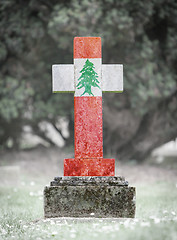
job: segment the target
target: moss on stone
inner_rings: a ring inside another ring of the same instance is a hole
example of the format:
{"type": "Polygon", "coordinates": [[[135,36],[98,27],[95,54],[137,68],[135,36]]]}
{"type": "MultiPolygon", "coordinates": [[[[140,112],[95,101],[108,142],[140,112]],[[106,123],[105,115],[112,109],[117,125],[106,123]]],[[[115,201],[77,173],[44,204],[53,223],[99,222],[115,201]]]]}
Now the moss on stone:
{"type": "MultiPolygon", "coordinates": [[[[68,185],[66,183],[61,186],[55,186],[45,187],[44,192],[44,209],[45,217],[100,217],[122,217],[131,218],[135,216],[135,188],[126,186],[112,186],[99,183],[100,184],[91,185],[87,184],[85,185],[71,186],[67,181],[68,185]],[[94,216],[89,214],[94,213],[94,216]]],[[[90,180],[93,181],[93,179],[90,180]]]]}

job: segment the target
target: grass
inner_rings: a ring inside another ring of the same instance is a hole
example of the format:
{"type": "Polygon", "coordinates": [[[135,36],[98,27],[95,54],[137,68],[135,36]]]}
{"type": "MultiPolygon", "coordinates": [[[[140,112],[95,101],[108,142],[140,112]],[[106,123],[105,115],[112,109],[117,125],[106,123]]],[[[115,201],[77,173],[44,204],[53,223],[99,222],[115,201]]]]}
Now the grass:
{"type": "Polygon", "coordinates": [[[156,182],[152,184],[144,183],[136,185],[137,193],[137,202],[136,218],[132,220],[132,219],[119,220],[115,219],[97,219],[87,220],[59,219],[55,220],[51,219],[45,220],[43,218],[43,192],[44,185],[42,181],[39,183],[35,182],[31,182],[27,180],[20,183],[22,184],[17,188],[11,187],[0,187],[0,239],[33,239],[37,240],[42,239],[59,239],[63,240],[74,239],[80,240],[81,239],[87,240],[94,239],[129,239],[144,240],[148,239],[163,240],[168,239],[173,240],[177,240],[177,188],[176,183],[168,182],[156,182]]]}
{"type": "MultiPolygon", "coordinates": [[[[131,185],[136,187],[136,219],[79,219],[43,219],[43,190],[45,185],[55,176],[62,176],[63,159],[72,157],[73,156],[54,149],[37,149],[33,151],[24,151],[17,153],[7,153],[1,156],[0,161],[0,228],[0,240],[6,239],[25,240],[54,239],[61,240],[80,239],[89,240],[110,240],[114,239],[129,240],[144,240],[148,239],[157,240],[177,240],[177,178],[176,173],[169,168],[169,163],[162,168],[159,166],[145,165],[117,164],[118,167],[117,172],[122,175],[126,174],[126,180],[130,181],[131,185]],[[20,168],[10,169],[2,170],[4,166],[17,166],[20,168]],[[10,180],[5,182],[6,186],[2,184],[3,180],[10,180]]],[[[172,169],[177,169],[176,165],[176,160],[172,169]]]]}

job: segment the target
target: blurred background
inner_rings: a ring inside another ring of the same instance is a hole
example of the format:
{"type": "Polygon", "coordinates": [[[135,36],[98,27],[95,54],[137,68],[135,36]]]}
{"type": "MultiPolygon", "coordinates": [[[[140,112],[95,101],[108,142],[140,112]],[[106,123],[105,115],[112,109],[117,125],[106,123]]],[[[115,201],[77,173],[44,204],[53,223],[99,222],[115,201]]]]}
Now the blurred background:
{"type": "Polygon", "coordinates": [[[107,93],[103,95],[104,152],[105,156],[115,156],[120,160],[133,160],[141,162],[150,157],[157,155],[158,161],[163,161],[164,156],[170,155],[177,160],[177,149],[175,141],[177,134],[177,29],[177,2],[173,0],[158,0],[144,1],[138,0],[134,1],[128,0],[119,1],[113,0],[74,0],[70,1],[48,0],[1,0],[0,5],[0,147],[1,155],[9,151],[30,149],[38,147],[47,148],[55,146],[59,149],[70,150],[74,153],[74,115],[73,94],[52,94],[51,65],[56,63],[60,64],[65,63],[69,64],[73,63],[73,37],[78,36],[102,36],[103,63],[119,63],[124,65],[124,92],[121,94],[107,93]],[[166,143],[168,143],[164,149],[152,151],[166,143]],[[164,153],[159,156],[159,151],[164,153]]]}
{"type": "Polygon", "coordinates": [[[69,239],[95,239],[117,239],[117,235],[123,239],[131,239],[134,233],[134,239],[165,239],[176,239],[177,233],[177,210],[176,206],[177,192],[177,57],[177,0],[171,0],[72,0],[0,0],[0,207],[0,234],[3,239],[69,239]],[[43,190],[45,185],[50,183],[54,177],[63,175],[63,160],[74,156],[74,93],[52,94],[52,80],[51,68],[52,64],[73,64],[73,40],[75,36],[100,36],[102,40],[103,63],[124,64],[124,90],[122,94],[107,93],[103,95],[104,158],[116,158],[116,175],[123,176],[136,188],[136,222],[131,225],[125,221],[125,226],[111,222],[110,227],[99,222],[95,225],[66,224],[57,227],[52,221],[50,226],[38,223],[38,219],[43,219],[43,190]]]}

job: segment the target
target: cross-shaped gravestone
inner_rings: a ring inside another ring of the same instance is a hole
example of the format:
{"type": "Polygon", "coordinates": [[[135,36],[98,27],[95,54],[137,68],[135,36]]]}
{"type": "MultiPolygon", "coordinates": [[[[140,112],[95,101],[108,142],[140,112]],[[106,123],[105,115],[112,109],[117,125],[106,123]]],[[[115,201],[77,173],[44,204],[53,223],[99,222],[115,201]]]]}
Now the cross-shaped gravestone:
{"type": "Polygon", "coordinates": [[[74,65],[52,65],[53,85],[53,93],[62,92],[74,92],[74,110],[75,144],[75,159],[64,159],[64,176],[115,176],[115,159],[103,159],[103,142],[102,119],[102,92],[123,92],[123,66],[118,64],[109,65],[103,64],[102,66],[101,43],[101,38],[97,37],[76,37],[74,40],[74,65]]]}
{"type": "Polygon", "coordinates": [[[50,186],[46,186],[44,190],[44,211],[45,217],[104,217],[123,217],[127,218],[135,216],[135,187],[129,187],[127,182],[124,177],[118,176],[114,176],[115,170],[115,159],[103,159],[103,144],[102,121],[102,91],[123,92],[123,69],[122,65],[101,65],[101,39],[96,37],[76,37],[74,40],[74,65],[53,65],[53,92],[75,92],[74,103],[75,127],[75,159],[64,159],[64,176],[60,177],[55,177],[50,186]]]}

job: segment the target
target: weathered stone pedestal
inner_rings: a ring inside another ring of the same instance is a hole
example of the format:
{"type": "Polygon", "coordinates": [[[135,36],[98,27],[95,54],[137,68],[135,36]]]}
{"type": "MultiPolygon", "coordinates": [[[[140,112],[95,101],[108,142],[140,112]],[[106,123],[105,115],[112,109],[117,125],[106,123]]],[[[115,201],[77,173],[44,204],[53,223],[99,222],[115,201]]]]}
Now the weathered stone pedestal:
{"type": "Polygon", "coordinates": [[[44,194],[44,211],[45,217],[53,218],[54,217],[86,217],[119,218],[133,218],[135,215],[135,187],[128,187],[128,182],[122,177],[115,177],[115,160],[111,158],[107,159],[103,159],[103,140],[102,107],[102,92],[123,92],[123,66],[118,64],[102,64],[101,43],[101,38],[97,37],[76,37],[74,40],[74,65],[53,65],[52,69],[53,81],[53,92],[74,92],[74,108],[75,148],[74,159],[64,159],[64,177],[56,177],[49,187],[45,187],[44,194]]]}
{"type": "Polygon", "coordinates": [[[50,186],[46,186],[44,190],[44,213],[45,217],[49,218],[58,217],[83,217],[122,218],[133,218],[135,215],[135,187],[129,187],[127,181],[125,181],[124,177],[113,177],[115,176],[107,177],[68,177],[64,177],[55,177],[50,186]]]}

